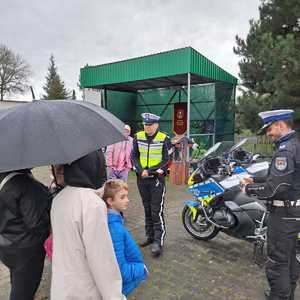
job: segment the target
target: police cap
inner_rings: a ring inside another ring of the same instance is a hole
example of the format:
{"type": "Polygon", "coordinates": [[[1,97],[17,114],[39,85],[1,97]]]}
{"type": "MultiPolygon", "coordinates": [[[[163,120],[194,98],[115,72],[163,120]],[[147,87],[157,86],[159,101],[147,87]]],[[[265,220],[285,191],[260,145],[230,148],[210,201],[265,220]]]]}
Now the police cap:
{"type": "Polygon", "coordinates": [[[294,111],[292,110],[287,109],[287,110],[282,109],[280,110],[276,110],[260,112],[258,115],[262,120],[264,124],[260,129],[258,133],[259,134],[264,134],[267,128],[272,124],[277,121],[284,120],[288,120],[292,119],[292,115],[294,111]]]}
{"type": "Polygon", "coordinates": [[[158,123],[160,119],[160,117],[154,114],[150,113],[142,113],[141,115],[143,120],[143,124],[151,124],[158,123]]]}

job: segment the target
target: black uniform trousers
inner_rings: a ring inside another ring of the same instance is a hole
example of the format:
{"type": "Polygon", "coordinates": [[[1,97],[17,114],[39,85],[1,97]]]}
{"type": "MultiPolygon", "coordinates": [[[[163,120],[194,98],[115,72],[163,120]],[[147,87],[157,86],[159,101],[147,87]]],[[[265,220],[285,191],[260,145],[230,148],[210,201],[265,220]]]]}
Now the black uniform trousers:
{"type": "Polygon", "coordinates": [[[164,239],[165,235],[165,228],[164,215],[163,208],[164,210],[165,188],[165,177],[161,176],[157,178],[145,178],[137,177],[137,183],[138,187],[142,200],[144,208],[145,218],[145,227],[146,237],[153,240],[153,241],[161,246],[163,246],[164,239]]]}
{"type": "Polygon", "coordinates": [[[268,257],[266,265],[266,274],[271,290],[271,295],[276,299],[295,299],[293,298],[289,298],[296,286],[297,281],[299,277],[300,269],[299,263],[296,259],[296,246],[298,234],[300,231],[300,207],[292,207],[288,208],[284,207],[278,207],[272,206],[270,209],[270,214],[268,220],[267,243],[267,251],[268,257]]]}
{"type": "Polygon", "coordinates": [[[42,245],[41,246],[25,248],[3,249],[0,250],[0,260],[9,268],[10,272],[11,287],[11,291],[9,300],[33,300],[36,292],[39,286],[42,276],[43,272],[45,255],[45,251],[42,245]]]}

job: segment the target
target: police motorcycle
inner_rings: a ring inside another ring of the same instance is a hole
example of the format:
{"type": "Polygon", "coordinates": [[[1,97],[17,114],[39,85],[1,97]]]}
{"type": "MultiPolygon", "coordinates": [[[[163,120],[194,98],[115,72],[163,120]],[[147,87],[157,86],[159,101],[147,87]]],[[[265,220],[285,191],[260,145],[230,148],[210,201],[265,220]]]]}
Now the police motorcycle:
{"type": "Polygon", "coordinates": [[[191,236],[199,240],[211,240],[221,231],[233,237],[249,241],[254,243],[254,259],[256,263],[261,264],[264,259],[266,247],[266,241],[267,219],[268,213],[264,202],[253,197],[249,197],[240,191],[240,180],[246,177],[262,177],[267,176],[269,165],[268,161],[257,162],[259,155],[253,155],[241,148],[246,141],[246,139],[235,145],[225,142],[220,142],[211,147],[201,159],[196,170],[191,175],[189,179],[189,186],[188,190],[193,196],[192,200],[185,201],[185,205],[182,212],[182,219],[184,227],[191,236]]]}

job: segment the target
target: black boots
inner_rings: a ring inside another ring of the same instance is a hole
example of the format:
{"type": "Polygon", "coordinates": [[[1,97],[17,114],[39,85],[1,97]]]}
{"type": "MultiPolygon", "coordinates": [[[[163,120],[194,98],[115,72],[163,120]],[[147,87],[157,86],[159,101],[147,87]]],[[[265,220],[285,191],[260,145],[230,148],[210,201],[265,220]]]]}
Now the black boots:
{"type": "Polygon", "coordinates": [[[147,236],[144,240],[139,243],[140,248],[141,247],[145,247],[153,243],[153,239],[152,239],[148,237],[147,236]]]}
{"type": "Polygon", "coordinates": [[[162,247],[157,243],[153,243],[151,247],[151,253],[153,257],[157,257],[161,255],[162,251],[162,247]]]}
{"type": "Polygon", "coordinates": [[[141,247],[145,247],[149,245],[153,245],[151,247],[151,251],[152,257],[157,257],[161,255],[162,251],[162,247],[159,243],[155,242],[154,241],[154,240],[148,237],[147,236],[144,240],[139,243],[140,248],[141,247]]]}
{"type": "Polygon", "coordinates": [[[281,297],[274,295],[273,296],[270,292],[270,290],[265,290],[264,295],[265,293],[266,300],[294,300],[294,298],[286,297],[281,297]]]}

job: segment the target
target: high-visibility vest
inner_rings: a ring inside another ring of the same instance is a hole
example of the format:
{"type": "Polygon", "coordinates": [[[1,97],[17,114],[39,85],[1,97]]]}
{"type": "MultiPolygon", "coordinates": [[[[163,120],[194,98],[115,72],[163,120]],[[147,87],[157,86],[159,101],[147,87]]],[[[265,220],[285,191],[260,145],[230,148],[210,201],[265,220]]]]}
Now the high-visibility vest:
{"type": "Polygon", "coordinates": [[[140,163],[143,169],[144,168],[148,167],[149,168],[158,165],[162,160],[162,155],[163,145],[164,141],[167,136],[167,135],[159,131],[157,133],[153,140],[152,140],[150,144],[148,143],[145,131],[141,131],[137,133],[137,139],[138,147],[140,154],[140,163]]]}

